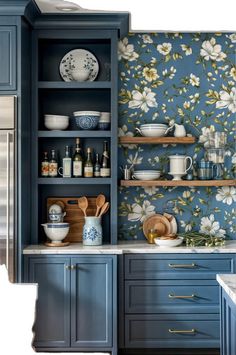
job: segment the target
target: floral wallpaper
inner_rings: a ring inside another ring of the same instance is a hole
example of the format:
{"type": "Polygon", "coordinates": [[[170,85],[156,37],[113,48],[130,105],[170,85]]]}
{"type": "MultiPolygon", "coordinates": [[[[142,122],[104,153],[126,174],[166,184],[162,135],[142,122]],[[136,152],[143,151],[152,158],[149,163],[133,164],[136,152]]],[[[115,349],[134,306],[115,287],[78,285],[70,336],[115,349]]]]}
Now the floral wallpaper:
{"type": "MultiPolygon", "coordinates": [[[[169,161],[168,156],[175,153],[190,155],[196,162],[203,158],[208,142],[207,133],[211,131],[222,131],[227,133],[227,139],[228,143],[226,152],[224,178],[231,178],[236,177],[236,33],[172,33],[132,34],[121,40],[118,47],[119,63],[119,135],[135,135],[135,128],[143,123],[166,123],[171,126],[174,122],[184,124],[188,134],[198,137],[195,145],[142,145],[138,146],[128,145],[119,147],[119,166],[134,164],[136,169],[158,169],[167,175],[169,161]]],[[[146,217],[155,213],[170,212],[176,217],[179,232],[198,231],[216,236],[227,237],[236,239],[236,187],[190,188],[180,187],[176,188],[138,187],[120,187],[119,194],[119,239],[145,239],[142,230],[142,224],[146,217]]]]}

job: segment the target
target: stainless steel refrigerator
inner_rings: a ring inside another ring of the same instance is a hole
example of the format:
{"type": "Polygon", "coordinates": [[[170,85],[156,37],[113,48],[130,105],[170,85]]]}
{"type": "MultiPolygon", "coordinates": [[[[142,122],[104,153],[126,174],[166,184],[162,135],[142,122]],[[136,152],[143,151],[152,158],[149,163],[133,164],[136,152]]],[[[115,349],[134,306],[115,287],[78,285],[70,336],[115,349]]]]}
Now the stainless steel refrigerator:
{"type": "Polygon", "coordinates": [[[15,268],[14,261],[15,263],[16,233],[15,217],[16,175],[16,144],[15,139],[16,135],[15,133],[16,111],[16,96],[0,96],[0,264],[6,264],[8,271],[10,281],[14,282],[15,278],[15,268]]]}

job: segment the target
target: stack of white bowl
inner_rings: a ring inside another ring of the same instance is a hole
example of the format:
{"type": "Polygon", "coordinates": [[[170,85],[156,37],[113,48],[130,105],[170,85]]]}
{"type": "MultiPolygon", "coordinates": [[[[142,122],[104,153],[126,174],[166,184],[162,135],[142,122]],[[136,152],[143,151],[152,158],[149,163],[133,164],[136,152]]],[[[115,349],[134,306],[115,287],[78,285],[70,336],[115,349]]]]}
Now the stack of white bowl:
{"type": "Polygon", "coordinates": [[[99,120],[98,127],[101,130],[106,130],[110,129],[111,115],[111,113],[109,112],[101,112],[99,120]]]}
{"type": "Polygon", "coordinates": [[[151,123],[153,124],[142,124],[138,130],[142,136],[149,137],[160,137],[164,136],[168,128],[168,125],[164,124],[155,124],[151,123]]]}
{"type": "Polygon", "coordinates": [[[156,170],[135,170],[133,174],[133,179],[142,180],[155,180],[159,178],[160,176],[160,171],[156,170]]]}
{"type": "Polygon", "coordinates": [[[69,125],[69,116],[58,115],[46,114],[44,116],[44,123],[46,128],[50,130],[65,130],[69,125]]]}

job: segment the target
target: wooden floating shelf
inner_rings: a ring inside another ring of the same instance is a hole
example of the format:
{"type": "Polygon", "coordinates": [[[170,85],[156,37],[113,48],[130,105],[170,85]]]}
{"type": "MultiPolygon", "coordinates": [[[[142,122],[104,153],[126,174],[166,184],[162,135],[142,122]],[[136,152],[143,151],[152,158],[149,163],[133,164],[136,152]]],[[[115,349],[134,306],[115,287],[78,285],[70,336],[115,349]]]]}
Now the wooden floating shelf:
{"type": "Polygon", "coordinates": [[[39,81],[38,84],[38,88],[41,89],[110,89],[111,87],[111,82],[107,81],[79,82],[74,81],[70,82],[58,81],[39,81]]]}
{"type": "Polygon", "coordinates": [[[151,180],[147,181],[135,180],[120,180],[120,185],[125,187],[140,186],[140,187],[155,186],[165,187],[165,186],[169,187],[182,186],[204,186],[208,187],[231,186],[236,186],[236,180],[192,180],[194,181],[182,180],[177,181],[169,180],[151,180]]]}
{"type": "Polygon", "coordinates": [[[191,144],[195,143],[196,139],[195,137],[183,137],[179,138],[175,137],[137,137],[123,136],[119,138],[119,142],[122,144],[191,144]]]}
{"type": "Polygon", "coordinates": [[[89,184],[96,185],[107,185],[111,184],[111,178],[59,178],[61,177],[55,178],[46,177],[44,178],[38,178],[38,184],[41,185],[91,185],[89,184]]]}
{"type": "Polygon", "coordinates": [[[111,137],[111,131],[89,131],[76,130],[72,131],[39,131],[38,133],[38,137],[41,138],[71,138],[69,137],[74,138],[78,137],[85,138],[107,138],[111,137]]]}

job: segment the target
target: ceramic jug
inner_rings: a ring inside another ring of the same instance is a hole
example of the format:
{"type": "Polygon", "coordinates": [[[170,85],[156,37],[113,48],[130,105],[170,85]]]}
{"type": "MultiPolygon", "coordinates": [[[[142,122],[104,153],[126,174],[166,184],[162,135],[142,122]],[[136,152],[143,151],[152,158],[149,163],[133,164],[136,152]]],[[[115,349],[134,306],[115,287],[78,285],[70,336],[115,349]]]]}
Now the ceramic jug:
{"type": "Polygon", "coordinates": [[[174,125],[175,127],[174,136],[177,137],[185,137],[186,135],[186,130],[184,126],[185,125],[180,125],[175,123],[174,125]]]}
{"type": "Polygon", "coordinates": [[[85,223],[83,229],[83,245],[88,246],[95,246],[102,245],[102,234],[101,217],[97,217],[91,216],[93,217],[85,217],[85,223]]]}
{"type": "Polygon", "coordinates": [[[186,172],[191,169],[192,165],[192,159],[190,156],[180,155],[176,155],[178,154],[169,156],[170,162],[170,173],[184,174],[188,173],[186,172]],[[187,165],[188,159],[190,163],[188,167],[187,166],[187,165]]]}

